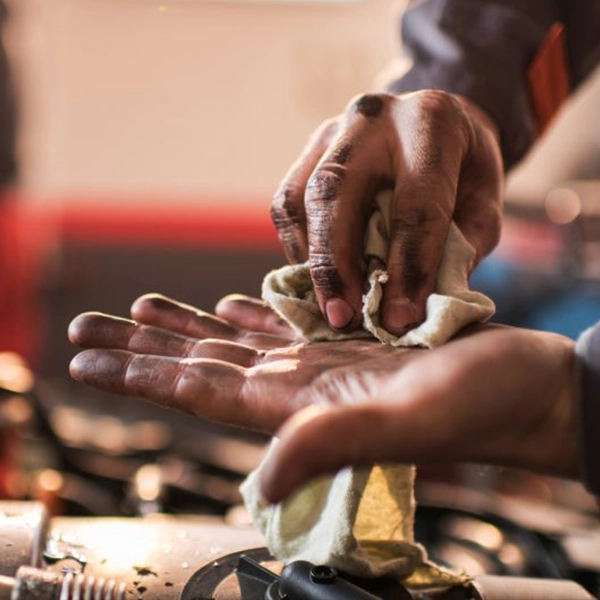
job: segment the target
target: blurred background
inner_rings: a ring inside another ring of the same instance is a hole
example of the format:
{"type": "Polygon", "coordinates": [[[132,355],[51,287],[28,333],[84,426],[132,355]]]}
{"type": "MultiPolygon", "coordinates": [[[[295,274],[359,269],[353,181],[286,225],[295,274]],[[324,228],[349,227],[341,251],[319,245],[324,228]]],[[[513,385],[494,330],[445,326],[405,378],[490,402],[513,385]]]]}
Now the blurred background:
{"type": "MultiPolygon", "coordinates": [[[[4,498],[38,498],[58,514],[89,515],[200,512],[224,515],[240,501],[236,486],[260,458],[265,439],[175,415],[137,401],[127,402],[86,389],[68,380],[67,366],[75,351],[66,341],[66,326],[77,313],[92,309],[126,316],[131,302],[143,292],[157,291],[208,310],[227,292],[258,294],[263,274],[284,262],[269,217],[270,197],[312,131],[325,119],[340,113],[353,95],[377,88],[377,75],[399,55],[398,18],[404,4],[391,0],[305,1],[7,0],[3,31],[16,110],[6,95],[0,113],[7,141],[15,125],[14,158],[8,141],[0,214],[0,422],[1,439],[0,492],[4,498]]],[[[501,246],[473,277],[473,285],[494,297],[500,322],[556,331],[575,337],[600,316],[600,79],[598,74],[581,89],[534,152],[510,178],[506,193],[506,222],[501,246]]],[[[510,471],[475,468],[428,476],[487,492],[497,491],[589,511],[593,503],[577,485],[510,471]]]]}
{"type": "MultiPolygon", "coordinates": [[[[126,313],[131,300],[144,291],[162,291],[210,310],[222,293],[239,290],[257,294],[262,273],[283,261],[268,219],[269,197],[313,130],[325,119],[339,113],[355,93],[378,88],[377,76],[399,56],[398,18],[404,4],[395,0],[350,0],[249,2],[185,0],[164,3],[149,0],[6,0],[4,35],[16,103],[16,171],[5,187],[4,254],[21,285],[38,287],[14,302],[0,344],[26,354],[44,373],[65,374],[64,326],[78,311],[92,308],[126,313]],[[25,305],[42,300],[51,312],[41,319],[40,307],[26,313],[25,305]]],[[[541,145],[511,178],[507,190],[508,214],[519,217],[513,228],[509,217],[502,246],[473,282],[491,293],[499,305],[499,321],[557,329],[574,337],[593,317],[586,312],[560,310],[547,317],[540,305],[558,301],[556,286],[578,286],[579,269],[594,270],[593,246],[581,247],[582,237],[588,243],[596,206],[600,140],[593,122],[600,95],[600,77],[596,77],[579,93],[541,145]]],[[[599,307],[586,283],[585,300],[593,310],[599,307]]],[[[4,127],[12,126],[7,112],[4,127]]],[[[15,280],[4,286],[15,289],[15,280]]]]}

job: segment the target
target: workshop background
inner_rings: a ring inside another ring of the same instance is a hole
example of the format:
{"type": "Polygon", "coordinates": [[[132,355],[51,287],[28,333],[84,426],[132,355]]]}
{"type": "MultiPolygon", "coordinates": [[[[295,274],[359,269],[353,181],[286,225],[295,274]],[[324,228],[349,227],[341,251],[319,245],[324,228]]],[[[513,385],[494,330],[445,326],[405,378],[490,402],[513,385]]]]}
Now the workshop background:
{"type": "MultiPolygon", "coordinates": [[[[4,31],[19,108],[18,175],[0,210],[0,350],[18,352],[25,364],[12,355],[2,355],[5,389],[29,394],[26,402],[2,411],[0,429],[15,434],[0,466],[0,488],[4,497],[36,497],[64,514],[140,514],[159,510],[224,512],[239,501],[237,484],[259,459],[265,439],[181,417],[137,401],[125,402],[70,382],[66,367],[75,350],[66,341],[66,324],[81,311],[92,310],[127,315],[130,303],[143,292],[158,291],[209,311],[226,292],[258,294],[263,273],[285,261],[269,219],[269,199],[311,132],[325,119],[339,113],[354,94],[377,88],[377,74],[393,65],[398,52],[397,23],[402,3],[389,0],[272,1],[132,0],[7,0],[10,16],[4,31]],[[169,491],[168,502],[157,492],[151,501],[139,494],[148,480],[169,491]],[[32,368],[35,384],[24,376],[32,368]]],[[[543,143],[510,179],[506,194],[506,225],[500,247],[475,276],[474,283],[498,301],[498,321],[558,331],[575,337],[600,314],[600,132],[597,107],[600,103],[600,77],[596,76],[578,93],[543,143]]],[[[477,469],[451,476],[480,489],[499,488],[589,508],[589,499],[572,485],[513,473],[477,469]]]]}
{"type": "MultiPolygon", "coordinates": [[[[133,297],[150,290],[161,291],[210,310],[220,295],[234,290],[257,294],[264,271],[283,262],[268,217],[269,198],[310,134],[324,119],[339,113],[355,93],[376,88],[378,72],[392,68],[398,55],[397,22],[403,3],[389,0],[237,2],[233,1],[75,0],[8,0],[10,16],[5,33],[19,104],[19,179],[13,191],[18,226],[11,227],[24,266],[15,277],[27,288],[13,303],[13,313],[2,342],[39,361],[43,373],[62,374],[69,350],[62,331],[74,313],[91,308],[125,313],[133,297]],[[44,300],[50,313],[41,319],[37,300],[44,300]]],[[[596,76],[577,97],[540,148],[510,180],[506,200],[520,216],[515,228],[508,219],[504,244],[473,282],[499,301],[499,320],[578,335],[600,305],[588,283],[570,311],[556,308],[557,288],[579,275],[573,260],[594,271],[593,250],[580,248],[581,227],[571,227],[579,214],[596,212],[597,188],[586,181],[598,176],[600,137],[589,122],[600,99],[600,79],[596,76]]]]}

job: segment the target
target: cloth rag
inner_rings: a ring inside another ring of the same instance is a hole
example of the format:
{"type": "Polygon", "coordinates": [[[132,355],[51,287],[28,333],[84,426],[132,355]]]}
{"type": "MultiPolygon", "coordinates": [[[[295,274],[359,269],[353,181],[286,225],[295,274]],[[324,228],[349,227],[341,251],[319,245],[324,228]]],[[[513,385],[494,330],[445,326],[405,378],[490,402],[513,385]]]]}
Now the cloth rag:
{"type": "Polygon", "coordinates": [[[488,320],[495,313],[495,306],[491,299],[481,293],[469,289],[468,278],[476,260],[476,252],[455,223],[451,223],[437,277],[435,291],[428,298],[426,304],[426,318],[422,324],[399,337],[385,330],[380,323],[379,308],[385,284],[388,279],[386,268],[390,237],[392,192],[384,192],[377,196],[377,208],[369,221],[365,236],[364,255],[367,261],[369,288],[363,299],[363,329],[347,334],[332,330],[320,312],[307,263],[282,267],[267,274],[263,282],[262,298],[302,336],[310,341],[333,341],[361,337],[374,337],[387,344],[404,347],[421,346],[432,348],[444,344],[455,334],[467,325],[488,320]]]}
{"type": "MultiPolygon", "coordinates": [[[[307,560],[315,564],[327,564],[350,574],[365,577],[393,576],[412,587],[429,588],[467,583],[469,577],[464,573],[451,572],[429,561],[425,549],[414,541],[414,485],[415,469],[412,465],[378,464],[368,468],[348,467],[333,475],[315,479],[281,504],[268,506],[260,494],[258,480],[261,467],[249,475],[241,488],[244,500],[257,526],[265,536],[271,553],[281,561],[307,560]]],[[[377,208],[367,225],[364,252],[368,267],[369,289],[363,299],[363,329],[349,334],[333,331],[323,318],[318,307],[307,264],[286,266],[267,274],[263,282],[263,299],[307,341],[340,340],[361,337],[374,337],[393,346],[418,346],[432,348],[444,343],[465,326],[490,319],[495,309],[493,302],[485,295],[468,289],[468,278],[475,261],[475,251],[455,224],[451,223],[437,277],[435,291],[427,298],[425,322],[399,338],[385,330],[379,322],[379,306],[387,277],[386,264],[390,233],[392,193],[387,191],[376,198],[377,208]]],[[[274,439],[268,452],[275,451],[278,441],[274,439]]]]}

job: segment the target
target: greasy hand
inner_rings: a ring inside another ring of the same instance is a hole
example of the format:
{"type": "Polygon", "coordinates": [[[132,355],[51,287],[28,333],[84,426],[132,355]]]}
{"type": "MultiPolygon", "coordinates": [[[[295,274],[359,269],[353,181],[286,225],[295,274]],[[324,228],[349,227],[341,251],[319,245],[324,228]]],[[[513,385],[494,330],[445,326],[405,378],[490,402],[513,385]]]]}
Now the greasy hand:
{"type": "Polygon", "coordinates": [[[493,249],[499,237],[501,214],[502,165],[495,127],[486,114],[465,99],[435,89],[402,95],[372,94],[357,97],[341,116],[324,124],[315,134],[300,157],[287,174],[273,200],[272,216],[289,261],[293,263],[308,260],[320,310],[333,328],[349,331],[356,329],[361,323],[361,300],[365,285],[365,273],[362,258],[364,230],[374,206],[374,196],[382,189],[394,189],[391,236],[388,261],[389,281],[386,285],[382,304],[383,326],[398,336],[424,321],[426,297],[433,291],[450,223],[452,218],[475,249],[478,261],[493,249]]]}
{"type": "Polygon", "coordinates": [[[74,378],[111,392],[149,399],[160,404],[212,420],[273,433],[295,412],[311,403],[338,404],[347,387],[353,389],[353,399],[365,399],[376,392],[370,385],[378,385],[381,374],[395,372],[401,364],[420,351],[395,350],[374,340],[354,340],[343,343],[304,344],[295,340],[295,332],[259,300],[236,296],[224,298],[216,309],[226,320],[158,295],[146,295],[132,305],[132,320],[95,313],[84,313],[73,320],[69,328],[69,340],[87,349],[73,359],[69,370],[74,378]]]}
{"type": "MultiPolygon", "coordinates": [[[[266,498],[278,502],[311,478],[350,465],[370,464],[374,462],[429,463],[464,462],[491,463],[530,469],[560,476],[578,477],[575,413],[575,366],[574,343],[569,339],[553,334],[493,325],[474,326],[445,345],[430,351],[423,351],[399,366],[394,375],[380,378],[369,387],[376,392],[367,400],[343,409],[322,408],[309,414],[305,409],[289,421],[278,434],[281,442],[262,470],[262,485],[266,498]]],[[[347,397],[352,397],[353,389],[343,389],[347,397]]]]}
{"type": "Polygon", "coordinates": [[[88,312],[76,318],[69,327],[70,340],[89,349],[74,357],[70,370],[74,378],[113,392],[146,398],[167,406],[219,421],[274,433],[285,421],[279,446],[263,469],[262,485],[265,496],[274,501],[282,499],[307,480],[346,465],[390,461],[413,463],[470,461],[513,465],[569,476],[577,475],[573,408],[574,368],[573,342],[558,335],[487,325],[473,328],[442,347],[432,350],[394,348],[366,340],[305,344],[295,341],[293,332],[260,302],[239,296],[226,298],[216,307],[221,319],[155,294],[143,297],[132,306],[133,321],[88,312]]]}

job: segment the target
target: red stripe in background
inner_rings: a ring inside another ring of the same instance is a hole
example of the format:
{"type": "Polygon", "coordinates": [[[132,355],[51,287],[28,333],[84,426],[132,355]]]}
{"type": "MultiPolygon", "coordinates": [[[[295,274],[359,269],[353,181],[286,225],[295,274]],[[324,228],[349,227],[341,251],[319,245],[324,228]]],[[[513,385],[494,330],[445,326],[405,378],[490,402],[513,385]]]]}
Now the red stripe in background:
{"type": "Polygon", "coordinates": [[[87,200],[84,204],[66,200],[59,203],[60,208],[56,214],[58,234],[62,240],[83,243],[129,245],[157,245],[227,248],[245,248],[279,249],[280,245],[269,215],[268,204],[262,199],[251,202],[246,206],[220,198],[210,199],[203,198],[195,202],[191,200],[184,203],[160,202],[155,199],[143,204],[137,201],[130,201],[125,204],[87,200]]]}
{"type": "Polygon", "coordinates": [[[25,357],[31,364],[35,364],[44,325],[39,304],[40,283],[45,277],[47,268],[60,245],[66,243],[114,246],[153,246],[244,250],[256,249],[281,252],[277,236],[270,220],[266,200],[253,198],[245,207],[238,199],[204,198],[175,202],[166,199],[162,204],[155,197],[144,203],[137,198],[125,198],[118,204],[116,198],[32,198],[16,190],[0,194],[0,351],[14,351],[25,357]]]}
{"type": "Polygon", "coordinates": [[[13,192],[0,193],[0,351],[11,351],[22,355],[30,364],[34,363],[37,355],[39,340],[44,336],[44,323],[40,306],[40,286],[46,274],[45,270],[52,257],[52,250],[55,246],[54,234],[55,228],[54,220],[47,210],[28,205],[23,199],[13,192]]]}

